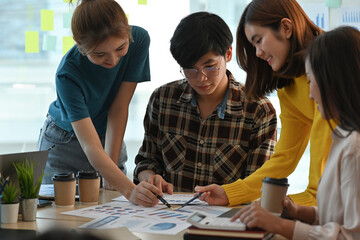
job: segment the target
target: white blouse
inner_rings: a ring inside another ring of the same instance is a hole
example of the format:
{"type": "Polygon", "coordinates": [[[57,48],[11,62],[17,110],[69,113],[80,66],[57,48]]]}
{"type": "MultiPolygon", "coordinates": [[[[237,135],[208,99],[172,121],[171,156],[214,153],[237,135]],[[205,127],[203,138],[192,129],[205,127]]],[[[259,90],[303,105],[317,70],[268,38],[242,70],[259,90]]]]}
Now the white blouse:
{"type": "Polygon", "coordinates": [[[310,225],[297,221],[295,227],[293,238],[301,240],[308,239],[360,239],[360,133],[355,131],[348,136],[349,132],[337,127],[336,130],[342,135],[347,137],[343,138],[339,137],[332,133],[333,142],[327,163],[322,176],[319,182],[317,196],[317,214],[315,223],[310,225]]]}

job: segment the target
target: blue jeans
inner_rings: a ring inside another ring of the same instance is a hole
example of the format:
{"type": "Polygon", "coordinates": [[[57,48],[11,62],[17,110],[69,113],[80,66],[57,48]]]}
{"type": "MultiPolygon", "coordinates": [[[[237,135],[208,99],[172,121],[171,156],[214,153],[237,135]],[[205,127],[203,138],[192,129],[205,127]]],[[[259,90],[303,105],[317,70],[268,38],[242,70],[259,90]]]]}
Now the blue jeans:
{"type": "MultiPolygon", "coordinates": [[[[38,150],[46,150],[55,144],[55,147],[49,151],[49,154],[42,183],[45,184],[53,183],[52,178],[55,173],[72,172],[76,173],[80,170],[92,170],[94,169],[88,160],[75,134],[76,133],[71,133],[57,126],[49,113],[40,132],[38,143],[38,150]]],[[[126,176],[126,167],[127,155],[125,143],[123,141],[118,166],[124,173],[126,176]]],[[[103,146],[105,142],[105,136],[101,136],[100,139],[103,146]]]]}

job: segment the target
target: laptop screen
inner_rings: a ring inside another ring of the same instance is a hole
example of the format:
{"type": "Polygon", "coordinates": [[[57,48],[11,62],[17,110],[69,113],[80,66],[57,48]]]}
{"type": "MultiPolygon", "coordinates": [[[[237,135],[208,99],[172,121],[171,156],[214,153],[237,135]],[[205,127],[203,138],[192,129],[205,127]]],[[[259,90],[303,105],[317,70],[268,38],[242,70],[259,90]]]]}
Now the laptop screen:
{"type": "Polygon", "coordinates": [[[38,151],[26,152],[6,154],[0,154],[0,171],[2,175],[3,178],[10,177],[12,181],[16,181],[17,183],[17,178],[16,171],[13,165],[14,162],[21,162],[25,160],[26,159],[29,161],[33,162],[34,166],[34,180],[37,180],[44,172],[49,151],[48,150],[44,150],[42,151],[38,151]]]}

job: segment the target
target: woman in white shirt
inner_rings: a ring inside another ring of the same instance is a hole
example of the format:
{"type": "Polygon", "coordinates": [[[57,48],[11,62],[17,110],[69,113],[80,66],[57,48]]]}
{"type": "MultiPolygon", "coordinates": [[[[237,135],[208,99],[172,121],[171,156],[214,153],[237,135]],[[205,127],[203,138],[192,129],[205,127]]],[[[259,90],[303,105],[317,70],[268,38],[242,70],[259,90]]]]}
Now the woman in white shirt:
{"type": "Polygon", "coordinates": [[[239,218],[249,227],[260,227],[269,232],[280,234],[290,239],[360,239],[360,112],[360,32],[353,27],[340,27],[316,37],[309,47],[305,65],[310,89],[310,98],[318,103],[322,118],[328,121],[333,130],[332,134],[333,142],[326,166],[318,186],[317,199],[318,208],[298,205],[294,203],[287,196],[283,202],[285,215],[298,221],[290,220],[278,217],[261,208],[259,204],[255,203],[242,209],[233,217],[232,221],[239,218]],[[336,127],[330,123],[330,119],[335,121],[336,127]]]}

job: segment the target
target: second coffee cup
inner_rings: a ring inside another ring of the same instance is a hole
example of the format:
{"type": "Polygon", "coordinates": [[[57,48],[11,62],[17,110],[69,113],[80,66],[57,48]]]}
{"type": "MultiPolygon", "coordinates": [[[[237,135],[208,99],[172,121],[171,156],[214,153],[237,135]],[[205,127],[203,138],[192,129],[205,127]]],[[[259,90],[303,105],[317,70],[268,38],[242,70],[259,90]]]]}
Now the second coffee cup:
{"type": "Polygon", "coordinates": [[[282,201],[286,195],[288,187],[289,186],[287,178],[282,178],[280,179],[265,177],[263,181],[262,190],[261,203],[261,207],[271,212],[276,215],[280,215],[282,213],[283,209],[283,205],[282,201]]]}
{"type": "Polygon", "coordinates": [[[54,184],[55,201],[55,205],[58,206],[74,206],[75,202],[76,186],[76,182],[75,175],[72,171],[67,173],[59,173],[54,175],[52,179],[54,184]]]}
{"type": "Polygon", "coordinates": [[[98,172],[94,171],[79,171],[77,175],[78,180],[79,194],[79,198],[81,203],[84,204],[97,204],[99,199],[100,181],[100,177],[98,172]]]}

